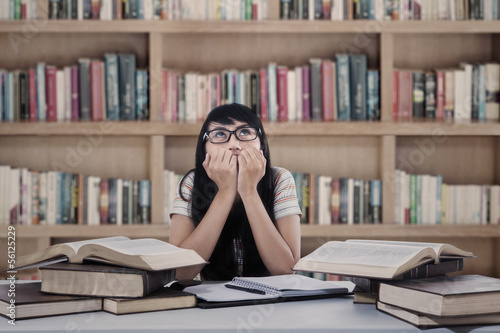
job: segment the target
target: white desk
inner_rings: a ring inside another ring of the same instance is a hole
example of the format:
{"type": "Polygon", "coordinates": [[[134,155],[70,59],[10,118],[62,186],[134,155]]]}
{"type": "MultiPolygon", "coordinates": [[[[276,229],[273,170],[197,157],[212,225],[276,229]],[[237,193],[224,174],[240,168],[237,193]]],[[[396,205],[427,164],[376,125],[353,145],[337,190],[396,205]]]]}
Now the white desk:
{"type": "MultiPolygon", "coordinates": [[[[108,333],[139,332],[241,332],[249,333],[256,332],[341,332],[358,333],[372,332],[395,332],[402,333],[421,332],[418,328],[376,310],[375,305],[367,304],[354,304],[352,296],[344,296],[339,298],[249,306],[212,309],[203,309],[195,308],[125,315],[118,316],[104,312],[98,312],[23,320],[18,320],[15,327],[8,324],[6,318],[0,317],[0,332],[14,332],[18,333],[31,332],[63,332],[67,333],[78,332],[104,332],[108,333]]],[[[424,331],[429,333],[442,332],[500,332],[500,326],[495,326],[469,327],[458,327],[431,329],[424,331]]]]}

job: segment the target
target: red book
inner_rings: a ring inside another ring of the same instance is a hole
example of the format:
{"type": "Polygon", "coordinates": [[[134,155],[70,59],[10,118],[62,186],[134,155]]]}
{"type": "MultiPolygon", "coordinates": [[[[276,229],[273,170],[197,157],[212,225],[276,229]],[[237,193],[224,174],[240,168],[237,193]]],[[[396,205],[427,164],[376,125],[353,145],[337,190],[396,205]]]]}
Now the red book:
{"type": "Polygon", "coordinates": [[[394,70],[393,73],[393,120],[397,120],[399,117],[399,74],[398,70],[394,70]]]}
{"type": "Polygon", "coordinates": [[[98,121],[103,120],[103,89],[102,80],[103,70],[102,61],[96,60],[92,61],[91,60],[90,69],[91,96],[91,112],[92,120],[98,121]]]}
{"type": "Polygon", "coordinates": [[[35,69],[30,69],[29,72],[29,104],[30,116],[30,120],[34,121],[37,120],[37,99],[36,78],[36,73],[35,69]]]}
{"type": "Polygon", "coordinates": [[[100,184],[100,220],[101,224],[108,224],[109,212],[109,184],[108,179],[107,179],[102,178],[100,184]]]}
{"type": "Polygon", "coordinates": [[[252,3],[252,20],[258,20],[258,5],[256,3],[252,3]]]}
{"type": "Polygon", "coordinates": [[[287,85],[288,68],[284,66],[277,66],[277,91],[278,113],[278,121],[288,121],[288,83],[287,85]]]}
{"type": "Polygon", "coordinates": [[[261,69],[260,72],[260,115],[261,121],[267,121],[268,119],[268,96],[267,77],[267,73],[266,69],[261,69]]]}
{"type": "Polygon", "coordinates": [[[92,0],[91,3],[91,18],[94,19],[99,19],[100,17],[100,0],[92,0]]]}
{"type": "Polygon", "coordinates": [[[47,120],[52,121],[57,121],[57,77],[56,79],[57,73],[57,68],[54,66],[46,66],[46,96],[47,120]]]}
{"type": "Polygon", "coordinates": [[[444,118],[445,95],[445,75],[444,71],[436,71],[436,119],[441,120],[445,119],[444,118]]]}
{"type": "Polygon", "coordinates": [[[334,65],[332,60],[323,60],[321,64],[321,73],[322,101],[323,111],[322,109],[323,117],[323,121],[333,121],[334,119],[333,91],[333,69],[334,65]]]}
{"type": "Polygon", "coordinates": [[[170,96],[171,96],[170,100],[171,108],[171,119],[168,119],[175,123],[177,122],[178,108],[178,87],[179,73],[177,72],[170,72],[170,88],[171,92],[170,96]]]}
{"type": "Polygon", "coordinates": [[[331,14],[331,2],[329,1],[322,1],[322,19],[325,20],[330,20],[331,14]]]}
{"type": "Polygon", "coordinates": [[[23,2],[22,4],[21,2],[21,18],[22,20],[26,20],[27,18],[27,4],[23,2]]]}
{"type": "Polygon", "coordinates": [[[332,187],[331,204],[331,212],[332,224],[336,224],[340,223],[340,183],[339,179],[333,179],[332,182],[331,189],[332,187]]]}
{"type": "Polygon", "coordinates": [[[161,95],[162,105],[162,119],[165,120],[169,120],[167,111],[168,105],[168,89],[169,85],[168,78],[168,73],[167,69],[163,69],[162,72],[162,91],[161,95]]]}

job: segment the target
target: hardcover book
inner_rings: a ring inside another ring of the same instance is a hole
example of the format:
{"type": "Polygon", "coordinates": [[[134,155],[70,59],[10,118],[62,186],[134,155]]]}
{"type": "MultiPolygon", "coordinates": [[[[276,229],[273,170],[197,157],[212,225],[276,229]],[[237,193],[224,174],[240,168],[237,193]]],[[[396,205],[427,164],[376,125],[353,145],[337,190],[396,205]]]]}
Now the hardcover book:
{"type": "Polygon", "coordinates": [[[428,315],[387,304],[381,302],[377,302],[377,309],[416,326],[422,328],[426,328],[446,326],[469,325],[475,325],[500,324],[500,314],[498,313],[476,315],[460,316],[438,316],[428,315]]]}
{"type": "Polygon", "coordinates": [[[166,284],[172,281],[175,276],[175,270],[147,271],[138,269],[102,264],[79,264],[58,263],[41,267],[40,268],[42,279],[41,291],[49,293],[60,294],[89,296],[112,297],[144,297],[161,288],[166,284]]]}
{"type": "Polygon", "coordinates": [[[459,316],[495,313],[500,309],[500,279],[493,278],[479,275],[461,275],[457,276],[447,276],[422,279],[395,281],[381,283],[379,293],[379,301],[388,304],[429,315],[440,316],[459,316]]]}
{"type": "MultiPolygon", "coordinates": [[[[15,319],[23,319],[59,315],[95,311],[100,311],[102,308],[102,299],[89,297],[60,295],[48,295],[40,292],[41,286],[40,282],[32,283],[16,283],[15,296],[15,319]]],[[[2,284],[0,287],[0,315],[9,318],[10,311],[9,306],[12,298],[9,295],[10,284],[2,284]]]]}
{"type": "Polygon", "coordinates": [[[132,240],[126,237],[120,236],[112,237],[65,243],[53,245],[34,253],[24,256],[18,258],[16,262],[18,269],[25,268],[29,265],[36,265],[41,266],[44,261],[67,261],[70,263],[82,263],[84,259],[99,262],[147,270],[163,270],[207,263],[193,250],[182,249],[168,243],[155,239],[138,239],[132,240]]]}
{"type": "Polygon", "coordinates": [[[320,272],[341,275],[386,279],[391,279],[415,267],[432,262],[439,263],[441,258],[452,258],[473,257],[473,253],[462,250],[449,244],[370,240],[348,240],[344,242],[331,241],[324,244],[310,254],[299,260],[293,269],[297,271],[320,272]]]}
{"type": "Polygon", "coordinates": [[[171,289],[167,287],[163,287],[145,297],[139,298],[104,298],[103,303],[103,310],[112,313],[120,315],[121,314],[135,313],[144,312],[177,309],[195,307],[197,303],[196,300],[196,295],[183,291],[171,289]]]}

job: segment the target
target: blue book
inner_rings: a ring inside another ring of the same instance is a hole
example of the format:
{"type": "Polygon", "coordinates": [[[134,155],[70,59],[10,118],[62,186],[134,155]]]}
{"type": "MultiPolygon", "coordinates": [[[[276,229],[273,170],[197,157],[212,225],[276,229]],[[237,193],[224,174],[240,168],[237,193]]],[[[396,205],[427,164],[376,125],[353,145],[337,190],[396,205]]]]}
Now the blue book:
{"type": "Polygon", "coordinates": [[[129,13],[129,18],[133,19],[137,19],[139,14],[139,0],[128,0],[129,4],[129,8],[130,12],[129,13]]]}
{"type": "Polygon", "coordinates": [[[346,121],[351,119],[350,87],[350,73],[349,56],[345,54],[337,54],[335,57],[337,78],[336,76],[337,102],[337,108],[338,112],[337,119],[340,121],[346,121]]]}
{"type": "Polygon", "coordinates": [[[231,70],[227,72],[227,95],[228,103],[230,104],[235,102],[235,92],[234,90],[235,86],[234,79],[235,75],[235,71],[231,70]]]}
{"type": "Polygon", "coordinates": [[[382,191],[382,187],[381,180],[371,180],[370,183],[370,205],[372,212],[372,219],[373,223],[381,223],[381,213],[382,191]]]}
{"type": "Polygon", "coordinates": [[[367,65],[367,59],[366,55],[350,55],[350,80],[351,118],[353,120],[367,120],[366,101],[366,87],[367,65]]]}
{"type": "Polygon", "coordinates": [[[380,120],[380,113],[379,90],[379,72],[375,70],[369,70],[367,73],[367,120],[380,120]]]}
{"type": "Polygon", "coordinates": [[[268,89],[268,117],[269,121],[278,121],[277,93],[277,80],[276,63],[269,63],[267,67],[268,89]]]}
{"type": "Polygon", "coordinates": [[[3,115],[4,103],[4,87],[3,89],[4,83],[4,77],[6,72],[2,70],[0,70],[0,123],[4,117],[3,115]]]}
{"type": "Polygon", "coordinates": [[[144,19],[144,5],[143,0],[136,0],[137,2],[137,19],[144,19]]]}
{"type": "Polygon", "coordinates": [[[107,114],[106,115],[106,120],[119,120],[120,116],[119,89],[118,66],[118,56],[115,54],[104,54],[105,77],[106,109],[107,114]]]}
{"type": "Polygon", "coordinates": [[[146,120],[149,118],[148,99],[148,72],[145,70],[137,70],[136,73],[136,119],[141,120],[146,120]]]}
{"type": "Polygon", "coordinates": [[[478,87],[479,85],[478,98],[478,120],[483,122],[486,118],[486,67],[484,64],[480,64],[482,65],[479,65],[479,82],[478,87]]]}
{"type": "Polygon", "coordinates": [[[119,76],[119,83],[120,105],[120,120],[134,120],[136,113],[135,107],[136,103],[135,90],[136,58],[134,54],[118,54],[119,76]]]}
{"type": "Polygon", "coordinates": [[[150,211],[151,201],[150,194],[151,188],[149,180],[139,180],[139,210],[140,222],[143,224],[148,224],[151,222],[150,217],[150,211]]]}
{"type": "Polygon", "coordinates": [[[235,102],[239,104],[245,104],[244,97],[244,74],[240,72],[237,72],[235,78],[236,78],[235,83],[235,102]]]}
{"type": "Polygon", "coordinates": [[[68,173],[62,173],[61,177],[61,223],[66,224],[70,223],[71,209],[71,190],[72,174],[68,173]]]}

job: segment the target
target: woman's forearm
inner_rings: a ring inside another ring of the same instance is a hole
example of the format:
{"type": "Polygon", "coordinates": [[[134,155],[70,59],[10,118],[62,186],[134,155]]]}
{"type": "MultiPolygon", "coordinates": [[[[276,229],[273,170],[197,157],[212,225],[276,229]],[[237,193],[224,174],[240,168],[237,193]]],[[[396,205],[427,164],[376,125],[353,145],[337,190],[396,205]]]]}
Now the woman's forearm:
{"type": "Polygon", "coordinates": [[[290,223],[286,223],[288,229],[285,236],[286,240],[271,220],[256,190],[255,193],[246,196],[242,198],[252,231],[258,251],[266,267],[272,275],[276,275],[293,273],[292,268],[298,260],[300,256],[300,225],[298,225],[298,216],[290,217],[290,223]]]}

